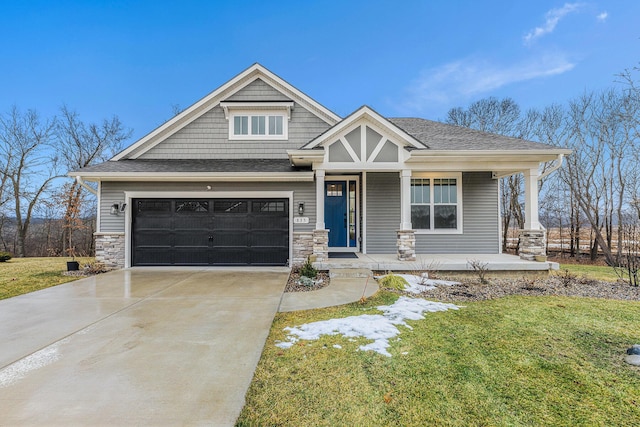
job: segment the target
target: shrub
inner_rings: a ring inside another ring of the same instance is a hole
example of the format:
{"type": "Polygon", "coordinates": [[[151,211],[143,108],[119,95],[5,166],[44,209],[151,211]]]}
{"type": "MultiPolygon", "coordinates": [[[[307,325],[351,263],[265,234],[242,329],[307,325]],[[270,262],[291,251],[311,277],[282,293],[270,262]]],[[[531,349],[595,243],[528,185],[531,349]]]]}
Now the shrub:
{"type": "Polygon", "coordinates": [[[390,288],[398,290],[404,290],[408,283],[403,277],[392,274],[394,273],[389,273],[380,279],[380,283],[383,287],[390,288]]]}
{"type": "Polygon", "coordinates": [[[300,273],[300,275],[308,278],[313,279],[317,277],[318,271],[318,270],[314,268],[311,262],[310,257],[308,257],[306,261],[301,268],[300,273]]]}
{"type": "Polygon", "coordinates": [[[83,272],[91,275],[96,274],[104,273],[108,271],[108,268],[102,263],[95,261],[87,263],[83,266],[83,272]]]}
{"type": "Polygon", "coordinates": [[[476,259],[467,260],[468,264],[475,273],[482,284],[489,284],[488,280],[486,279],[486,275],[488,271],[488,263],[482,262],[476,259]]]}
{"type": "Polygon", "coordinates": [[[559,275],[561,281],[564,286],[567,287],[570,285],[576,280],[576,276],[567,269],[565,269],[559,275]]]}
{"type": "Polygon", "coordinates": [[[5,262],[11,259],[12,257],[12,255],[8,252],[0,252],[0,262],[5,262]]]}

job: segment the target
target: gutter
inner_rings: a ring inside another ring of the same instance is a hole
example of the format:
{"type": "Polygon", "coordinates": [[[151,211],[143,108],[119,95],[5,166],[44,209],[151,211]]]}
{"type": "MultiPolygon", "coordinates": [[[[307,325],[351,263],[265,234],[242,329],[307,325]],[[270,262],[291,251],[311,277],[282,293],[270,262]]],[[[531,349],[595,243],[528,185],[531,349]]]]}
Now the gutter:
{"type": "Polygon", "coordinates": [[[97,196],[97,191],[88,185],[84,182],[81,176],[76,176],[75,178],[77,183],[94,195],[97,196]]]}
{"type": "Polygon", "coordinates": [[[180,172],[154,172],[150,173],[140,172],[85,172],[82,177],[88,181],[164,181],[195,182],[217,181],[242,182],[302,182],[314,180],[314,173],[310,171],[303,172],[256,172],[249,175],[245,172],[232,172],[222,173],[218,172],[214,173],[208,172],[184,173],[180,172]]]}
{"type": "Polygon", "coordinates": [[[557,170],[562,166],[563,162],[564,154],[559,154],[557,159],[556,164],[539,176],[538,177],[538,181],[539,181],[545,178],[557,170]]]}

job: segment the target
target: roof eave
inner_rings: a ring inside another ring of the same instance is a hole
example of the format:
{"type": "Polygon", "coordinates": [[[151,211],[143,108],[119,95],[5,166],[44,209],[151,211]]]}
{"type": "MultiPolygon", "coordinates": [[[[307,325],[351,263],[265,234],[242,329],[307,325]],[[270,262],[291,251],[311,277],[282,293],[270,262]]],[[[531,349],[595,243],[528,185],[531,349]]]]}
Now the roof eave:
{"type": "Polygon", "coordinates": [[[302,182],[313,181],[314,173],[310,171],[300,171],[298,172],[254,172],[250,173],[236,172],[194,172],[190,173],[172,172],[87,172],[83,173],[77,172],[70,172],[67,176],[74,177],[81,177],[83,180],[96,182],[101,181],[137,181],[194,182],[222,181],[229,182],[302,182]]]}
{"type": "Polygon", "coordinates": [[[485,161],[489,159],[509,160],[520,161],[524,160],[545,162],[557,159],[559,155],[566,155],[571,154],[572,150],[557,148],[559,149],[531,150],[414,150],[410,151],[410,156],[406,162],[440,162],[448,158],[455,158],[467,161],[485,161]]]}
{"type": "Polygon", "coordinates": [[[303,150],[300,149],[296,150],[286,150],[291,164],[297,167],[303,167],[310,166],[314,163],[323,161],[325,153],[324,149],[312,149],[303,150]]]}

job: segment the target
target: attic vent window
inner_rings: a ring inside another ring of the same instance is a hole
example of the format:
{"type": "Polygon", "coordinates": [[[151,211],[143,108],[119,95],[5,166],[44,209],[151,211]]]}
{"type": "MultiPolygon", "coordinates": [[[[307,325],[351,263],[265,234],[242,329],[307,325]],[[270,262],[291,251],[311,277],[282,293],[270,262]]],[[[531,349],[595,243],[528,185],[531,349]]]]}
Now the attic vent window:
{"type": "Polygon", "coordinates": [[[222,102],[221,105],[225,112],[225,116],[229,121],[229,140],[284,140],[288,139],[288,122],[291,116],[291,111],[293,107],[293,102],[222,102]]]}

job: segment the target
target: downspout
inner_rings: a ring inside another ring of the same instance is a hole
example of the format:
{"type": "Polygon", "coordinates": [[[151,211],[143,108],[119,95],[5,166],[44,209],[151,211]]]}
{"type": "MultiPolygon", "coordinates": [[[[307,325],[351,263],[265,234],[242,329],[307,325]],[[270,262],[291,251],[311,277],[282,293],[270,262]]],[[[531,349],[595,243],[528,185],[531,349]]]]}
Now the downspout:
{"type": "Polygon", "coordinates": [[[545,178],[557,170],[562,166],[564,156],[563,154],[559,154],[557,159],[556,164],[539,176],[538,176],[537,180],[539,181],[545,178]]]}
{"type": "Polygon", "coordinates": [[[76,176],[76,182],[91,193],[96,196],[97,196],[97,194],[96,190],[89,186],[84,182],[80,176],[76,176]]]}

